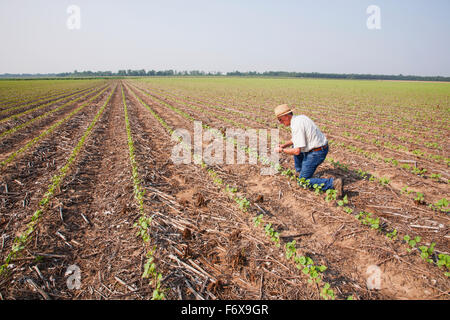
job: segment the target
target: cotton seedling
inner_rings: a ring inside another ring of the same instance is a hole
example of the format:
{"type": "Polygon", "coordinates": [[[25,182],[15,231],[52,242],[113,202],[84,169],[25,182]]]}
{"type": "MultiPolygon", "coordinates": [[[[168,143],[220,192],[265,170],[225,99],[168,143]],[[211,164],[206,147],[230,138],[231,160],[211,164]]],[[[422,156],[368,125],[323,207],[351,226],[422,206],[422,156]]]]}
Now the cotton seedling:
{"type": "Polygon", "coordinates": [[[277,247],[280,247],[279,241],[280,243],[279,233],[274,230],[271,223],[269,223],[264,227],[266,235],[270,237],[271,241],[273,241],[277,247]]]}
{"type": "Polygon", "coordinates": [[[293,241],[286,243],[285,247],[286,251],[286,256],[287,260],[289,260],[293,257],[295,257],[296,253],[296,248],[295,246],[296,242],[294,239],[293,241]]]}
{"type": "Polygon", "coordinates": [[[446,198],[442,198],[433,205],[430,206],[434,207],[433,206],[443,212],[449,212],[450,210],[449,208],[446,208],[449,206],[449,202],[446,198]]]}
{"type": "Polygon", "coordinates": [[[330,285],[329,283],[325,283],[325,284],[321,291],[320,296],[326,300],[334,300],[335,298],[334,290],[330,289],[330,285]]]}
{"type": "Polygon", "coordinates": [[[421,251],[421,258],[430,263],[433,263],[433,260],[430,258],[434,252],[434,248],[436,244],[437,243],[431,243],[430,247],[424,246],[424,245],[417,248],[421,251]]]}
{"type": "Polygon", "coordinates": [[[417,244],[421,241],[421,237],[420,236],[416,236],[413,240],[409,235],[405,235],[403,239],[410,247],[410,248],[407,248],[407,251],[410,252],[412,251],[411,248],[413,249],[415,248],[417,244]]]}
{"type": "Polygon", "coordinates": [[[404,186],[401,190],[401,194],[408,194],[408,195],[412,193],[414,191],[408,190],[408,186],[404,186]]]}
{"type": "Polygon", "coordinates": [[[313,187],[315,191],[315,194],[318,195],[320,194],[322,189],[324,185],[324,183],[323,183],[319,185],[318,184],[314,184],[313,187]]]}
{"type": "Polygon", "coordinates": [[[395,229],[391,232],[386,234],[387,237],[392,240],[396,240],[397,238],[398,233],[397,229],[395,229]]]}
{"type": "Polygon", "coordinates": [[[311,258],[303,256],[297,256],[293,259],[296,263],[298,269],[302,269],[302,272],[307,275],[311,278],[307,282],[311,283],[314,281],[319,284],[320,280],[319,274],[324,272],[327,268],[327,267],[322,265],[320,266],[316,266],[311,258]]]}
{"type": "Polygon", "coordinates": [[[338,202],[337,202],[340,207],[344,206],[344,205],[348,204],[349,200],[348,202],[348,198],[346,194],[341,201],[340,199],[338,202]]]}
{"type": "Polygon", "coordinates": [[[441,174],[437,174],[433,173],[430,175],[430,178],[436,181],[439,181],[441,177],[441,174]]]}
{"type": "Polygon", "coordinates": [[[144,271],[142,277],[143,278],[151,278],[150,284],[155,286],[155,288],[153,292],[152,299],[153,300],[161,300],[165,297],[164,293],[161,289],[161,283],[162,275],[156,271],[156,265],[154,262],[154,254],[156,250],[156,249],[155,245],[147,254],[147,260],[145,264],[144,265],[144,271]]]}
{"type": "Polygon", "coordinates": [[[261,214],[259,215],[255,217],[254,216],[253,222],[255,227],[259,227],[260,226],[262,222],[263,214],[261,214]]]}
{"type": "Polygon", "coordinates": [[[372,218],[372,213],[361,211],[357,216],[356,214],[356,219],[360,220],[364,225],[368,225],[373,229],[377,230],[380,229],[379,218],[372,218]]]}
{"type": "Polygon", "coordinates": [[[389,184],[390,183],[390,179],[386,177],[383,177],[379,178],[379,180],[380,184],[384,186],[389,184]]]}
{"type": "Polygon", "coordinates": [[[244,197],[237,197],[236,196],[235,201],[239,206],[239,207],[243,212],[247,212],[247,211],[250,206],[250,202],[244,197]]]}
{"type": "Polygon", "coordinates": [[[353,209],[349,207],[345,206],[344,208],[343,206],[343,209],[346,213],[351,214],[353,213],[353,209]]]}
{"type": "MultiPolygon", "coordinates": [[[[450,270],[450,256],[442,253],[438,255],[438,258],[437,265],[440,269],[443,267],[444,267],[448,270],[450,270]]],[[[450,272],[446,271],[445,274],[448,277],[450,277],[450,272]]]]}
{"type": "Polygon", "coordinates": [[[420,168],[414,167],[411,170],[411,172],[417,175],[422,176],[428,171],[424,168],[420,168]]]}
{"type": "Polygon", "coordinates": [[[310,184],[310,182],[309,178],[307,181],[305,178],[298,178],[297,181],[298,185],[305,189],[309,188],[310,184]]]}
{"type": "Polygon", "coordinates": [[[337,191],[333,189],[329,189],[326,191],[326,195],[325,200],[328,202],[335,200],[336,200],[337,196],[337,191]]]}
{"type": "Polygon", "coordinates": [[[417,192],[416,194],[416,198],[415,196],[414,201],[418,204],[423,204],[425,202],[424,199],[424,194],[420,192],[417,192]]]}

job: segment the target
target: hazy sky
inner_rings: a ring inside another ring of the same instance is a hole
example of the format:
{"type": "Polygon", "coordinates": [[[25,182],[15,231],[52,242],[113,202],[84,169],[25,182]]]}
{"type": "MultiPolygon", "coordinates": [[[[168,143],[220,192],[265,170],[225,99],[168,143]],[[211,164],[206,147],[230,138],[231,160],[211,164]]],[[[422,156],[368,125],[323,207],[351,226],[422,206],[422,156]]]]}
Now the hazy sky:
{"type": "Polygon", "coordinates": [[[128,0],[0,0],[0,73],[46,73],[90,70],[94,71],[128,69],[231,71],[259,71],[276,70],[308,72],[437,75],[450,76],[450,0],[444,0],[340,0],[266,0],[128,0]],[[369,30],[366,23],[370,15],[365,12],[370,4],[380,7],[381,30],[369,30]],[[66,25],[70,15],[66,10],[71,4],[80,7],[81,29],[70,30],[66,25]]]}

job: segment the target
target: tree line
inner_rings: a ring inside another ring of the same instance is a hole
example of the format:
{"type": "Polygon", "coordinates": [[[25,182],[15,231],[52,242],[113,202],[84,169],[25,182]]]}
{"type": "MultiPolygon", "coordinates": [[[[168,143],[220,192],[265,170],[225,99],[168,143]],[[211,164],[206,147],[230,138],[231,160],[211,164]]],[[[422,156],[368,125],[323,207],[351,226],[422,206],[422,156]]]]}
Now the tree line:
{"type": "Polygon", "coordinates": [[[277,77],[300,78],[313,78],[336,79],[380,80],[399,80],[422,81],[450,81],[450,77],[434,76],[396,75],[353,74],[320,73],[316,72],[300,72],[272,71],[258,72],[254,71],[244,72],[236,71],[223,73],[219,71],[208,72],[197,70],[184,71],[168,70],[150,70],[146,71],[145,69],[135,70],[127,69],[129,70],[119,70],[115,73],[111,71],[78,71],[62,73],[40,74],[1,74],[0,78],[79,78],[106,77],[125,77],[180,76],[216,76],[253,77],[277,77]]]}

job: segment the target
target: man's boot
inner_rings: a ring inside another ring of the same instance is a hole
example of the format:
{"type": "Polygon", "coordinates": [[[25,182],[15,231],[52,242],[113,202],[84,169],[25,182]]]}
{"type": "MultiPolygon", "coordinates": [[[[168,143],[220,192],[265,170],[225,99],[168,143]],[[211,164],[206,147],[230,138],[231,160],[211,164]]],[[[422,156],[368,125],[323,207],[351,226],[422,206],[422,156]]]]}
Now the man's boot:
{"type": "Polygon", "coordinates": [[[337,199],[341,199],[343,195],[343,182],[342,178],[335,178],[333,182],[333,187],[335,191],[336,189],[336,197],[337,199]]]}

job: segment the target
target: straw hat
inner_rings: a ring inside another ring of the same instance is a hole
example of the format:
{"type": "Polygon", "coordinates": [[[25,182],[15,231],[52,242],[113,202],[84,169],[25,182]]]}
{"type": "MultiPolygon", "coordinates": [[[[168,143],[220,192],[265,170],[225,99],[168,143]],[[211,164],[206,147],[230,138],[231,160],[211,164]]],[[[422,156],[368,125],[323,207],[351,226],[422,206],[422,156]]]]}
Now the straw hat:
{"type": "Polygon", "coordinates": [[[282,104],[282,105],[277,106],[274,110],[276,117],[279,117],[287,114],[294,111],[286,104],[282,104]]]}

